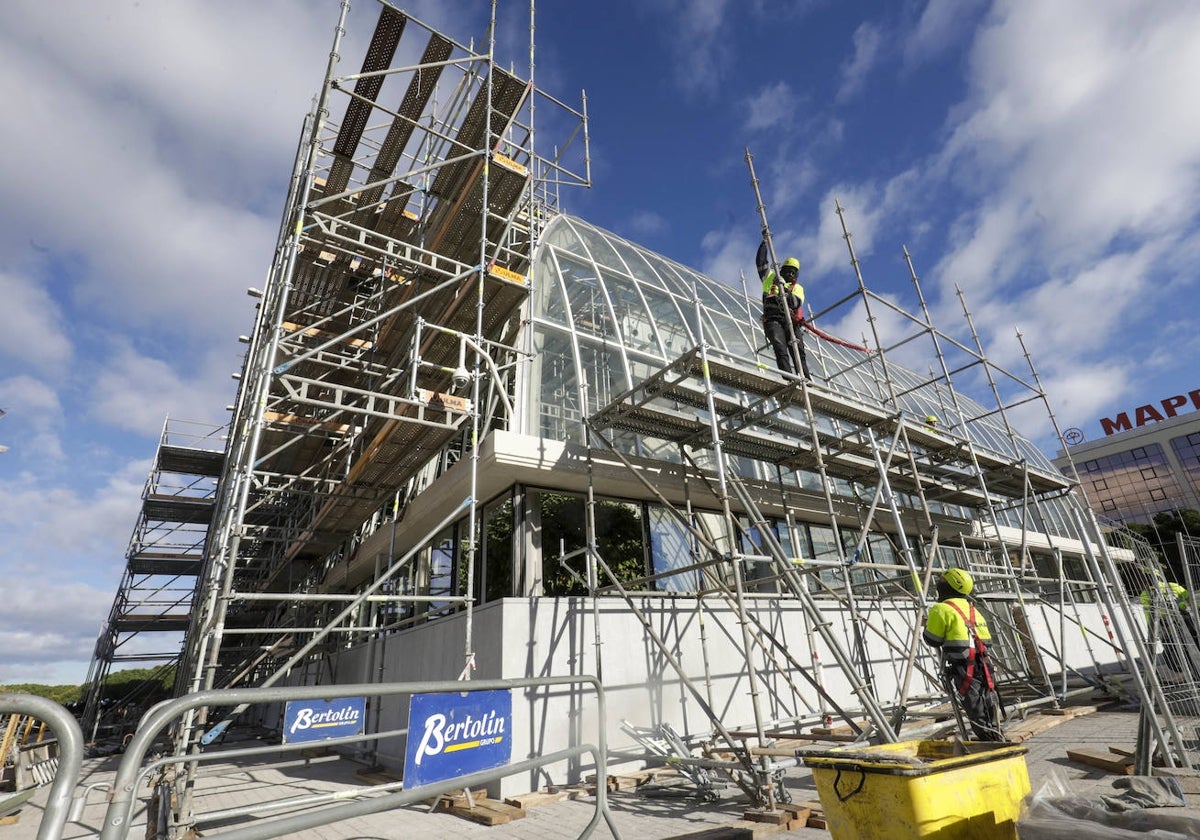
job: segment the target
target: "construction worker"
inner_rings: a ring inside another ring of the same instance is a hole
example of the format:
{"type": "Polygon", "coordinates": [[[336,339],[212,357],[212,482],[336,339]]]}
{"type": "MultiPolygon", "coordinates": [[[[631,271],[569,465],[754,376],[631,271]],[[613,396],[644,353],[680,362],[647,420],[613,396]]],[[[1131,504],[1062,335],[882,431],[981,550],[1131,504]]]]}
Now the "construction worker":
{"type": "Polygon", "coordinates": [[[937,582],[937,602],[930,608],[923,635],[926,643],[940,650],[944,676],[949,690],[957,694],[951,701],[959,704],[968,719],[976,739],[983,741],[1004,741],[999,722],[1000,706],[989,656],[990,635],[985,618],[967,598],[973,589],[973,578],[964,570],[952,567],[942,571],[937,582]]]}
{"type": "Polygon", "coordinates": [[[1190,613],[1190,594],[1186,588],[1173,581],[1167,581],[1155,573],[1157,581],[1157,596],[1148,585],[1139,595],[1152,640],[1162,643],[1164,656],[1169,676],[1176,678],[1181,677],[1193,670],[1187,667],[1187,659],[1182,647],[1186,642],[1183,638],[1179,638],[1165,626],[1170,620],[1169,611],[1179,613],[1193,643],[1200,645],[1200,639],[1190,613]]]}
{"type": "Polygon", "coordinates": [[[763,285],[762,325],[766,337],[774,352],[779,369],[787,373],[796,374],[797,366],[790,350],[792,338],[794,334],[801,369],[805,378],[810,378],[802,335],[802,326],[804,322],[804,288],[798,281],[800,262],[795,256],[787,258],[779,270],[779,276],[769,266],[768,246],[764,238],[758,249],[756,256],[756,268],[763,285]]]}
{"type": "MultiPolygon", "coordinates": [[[[1160,578],[1158,586],[1159,592],[1164,602],[1175,604],[1180,612],[1186,615],[1190,605],[1188,592],[1184,586],[1172,581],[1165,581],[1160,578]]],[[[1149,586],[1140,593],[1140,601],[1148,618],[1151,614],[1152,594],[1149,586]]]]}
{"type": "Polygon", "coordinates": [[[938,419],[935,415],[927,414],[924,419],[926,425],[931,428],[936,429],[939,423],[938,419]]]}

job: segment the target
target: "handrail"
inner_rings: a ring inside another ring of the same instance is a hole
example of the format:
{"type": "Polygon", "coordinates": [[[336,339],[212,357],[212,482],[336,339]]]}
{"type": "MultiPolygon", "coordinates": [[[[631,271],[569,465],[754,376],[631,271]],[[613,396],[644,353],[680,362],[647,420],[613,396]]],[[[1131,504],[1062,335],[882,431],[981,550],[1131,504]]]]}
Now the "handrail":
{"type": "MultiPolygon", "coordinates": [[[[266,688],[208,690],[161,702],[146,712],[119,765],[100,835],[101,840],[124,840],[128,834],[140,778],[163,764],[223,759],[227,755],[221,751],[192,753],[160,759],[143,768],[143,762],[159,734],[181,715],[198,707],[240,705],[359,696],[378,697],[399,694],[476,691],[583,684],[591,685],[597,693],[598,735],[596,745],[586,744],[528,760],[389,795],[336,805],[317,811],[261,822],[213,836],[242,840],[282,836],[305,828],[387,810],[449,792],[589,753],[595,758],[597,779],[606,779],[607,757],[604,690],[594,676],[576,676],[464,681],[459,680],[312,686],[274,686],[266,688]]],[[[606,785],[597,784],[595,813],[579,837],[589,837],[602,816],[615,838],[621,837],[608,808],[606,785]]],[[[361,741],[376,738],[376,733],[363,733],[361,741]]]]}
{"type": "Polygon", "coordinates": [[[74,716],[59,704],[49,699],[25,694],[0,694],[0,714],[28,714],[48,724],[58,739],[59,747],[59,762],[37,836],[38,840],[58,840],[66,824],[74,790],[80,779],[83,754],[83,736],[81,728],[74,716]]]}

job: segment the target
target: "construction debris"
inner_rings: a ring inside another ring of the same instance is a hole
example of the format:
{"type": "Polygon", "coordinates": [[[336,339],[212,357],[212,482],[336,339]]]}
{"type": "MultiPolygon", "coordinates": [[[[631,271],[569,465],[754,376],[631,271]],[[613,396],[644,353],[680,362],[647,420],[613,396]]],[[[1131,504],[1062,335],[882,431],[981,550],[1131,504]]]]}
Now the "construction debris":
{"type": "Polygon", "coordinates": [[[1132,755],[1126,755],[1114,752],[1083,748],[1069,748],[1066,753],[1069,760],[1106,770],[1111,773],[1122,775],[1133,775],[1134,759],[1132,755]]]}

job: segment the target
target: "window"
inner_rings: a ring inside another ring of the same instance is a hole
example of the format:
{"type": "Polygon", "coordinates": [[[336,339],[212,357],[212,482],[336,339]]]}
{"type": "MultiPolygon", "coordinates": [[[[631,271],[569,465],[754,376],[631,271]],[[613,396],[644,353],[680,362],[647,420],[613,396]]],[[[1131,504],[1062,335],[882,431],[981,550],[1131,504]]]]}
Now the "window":
{"type": "Polygon", "coordinates": [[[1108,490],[1108,484],[1106,480],[1102,479],[1098,479],[1093,482],[1093,488],[1096,490],[1108,490]]]}
{"type": "Polygon", "coordinates": [[[485,554],[483,566],[484,570],[484,600],[489,601],[514,595],[514,549],[513,504],[511,499],[505,499],[484,509],[485,554]]]}
{"type": "MultiPolygon", "coordinates": [[[[692,549],[692,536],[672,514],[660,507],[654,505],[649,511],[651,554],[653,566],[652,571],[656,574],[691,565],[696,561],[692,549]]],[[[693,570],[657,579],[653,584],[656,591],[693,592],[699,589],[697,571],[693,570]]]]}

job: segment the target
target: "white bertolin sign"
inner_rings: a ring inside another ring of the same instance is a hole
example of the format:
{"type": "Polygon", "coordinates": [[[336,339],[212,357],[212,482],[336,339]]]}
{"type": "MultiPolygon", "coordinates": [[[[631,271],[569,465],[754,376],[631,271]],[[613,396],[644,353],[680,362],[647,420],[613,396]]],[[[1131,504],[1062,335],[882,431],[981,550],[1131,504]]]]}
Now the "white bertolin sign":
{"type": "Polygon", "coordinates": [[[507,764],[511,756],[511,694],[507,690],[437,694],[415,694],[411,699],[404,780],[405,789],[440,781],[507,764]]]}
{"type": "Polygon", "coordinates": [[[321,740],[363,734],[365,721],[365,697],[352,697],[329,701],[320,700],[308,701],[289,701],[285,706],[283,743],[321,740]]]}

